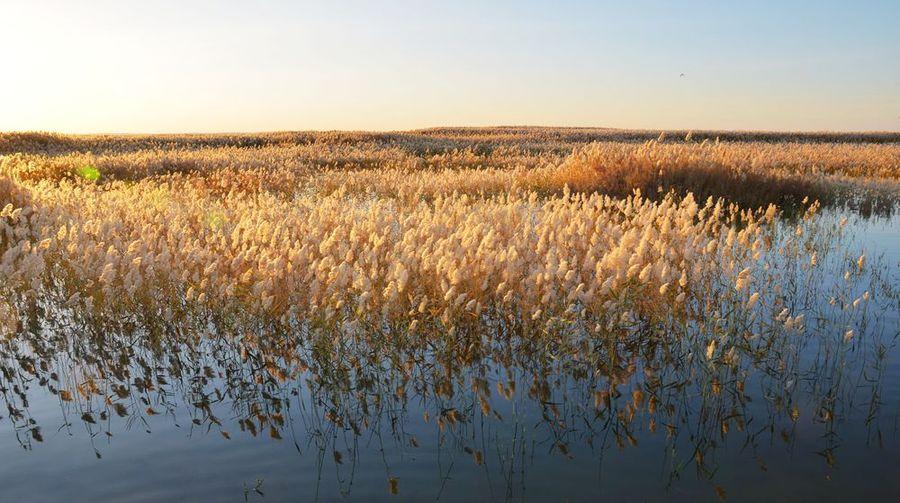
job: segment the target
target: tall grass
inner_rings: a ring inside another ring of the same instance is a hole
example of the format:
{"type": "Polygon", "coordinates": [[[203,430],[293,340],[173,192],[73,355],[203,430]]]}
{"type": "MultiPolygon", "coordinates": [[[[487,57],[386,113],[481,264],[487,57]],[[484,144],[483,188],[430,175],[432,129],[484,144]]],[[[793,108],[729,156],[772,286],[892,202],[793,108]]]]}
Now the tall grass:
{"type": "MultiPolygon", "coordinates": [[[[78,416],[91,436],[106,431],[117,418],[150,426],[150,415],[175,415],[179,395],[194,425],[230,438],[236,430],[296,441],[289,403],[300,399],[308,443],[339,461],[361,435],[386,428],[405,447],[419,442],[402,428],[411,399],[419,397],[425,420],[463,446],[477,465],[527,458],[520,452],[495,452],[469,444],[476,429],[503,419],[501,411],[535,407],[543,421],[534,426],[551,450],[567,458],[578,440],[624,448],[637,443],[638,431],[664,434],[674,477],[688,464],[708,478],[716,474],[713,452],[739,431],[745,446],[757,447],[760,429],[788,431],[807,417],[829,443],[838,422],[866,392],[867,425],[877,425],[885,353],[896,341],[897,279],[892,268],[849,247],[846,222],[820,216],[821,203],[832,203],[845,188],[868,184],[881,191],[899,177],[896,143],[813,143],[818,137],[790,137],[791,143],[650,140],[585,142],[598,132],[493,130],[381,134],[353,133],[146,137],[59,137],[3,135],[0,145],[19,150],[0,159],[0,397],[23,447],[43,440],[42,428],[28,416],[29,394],[37,387],[57,397],[69,428],[78,416]],[[751,397],[763,401],[764,415],[750,403],[751,397]]],[[[886,137],[827,137],[827,141],[881,141],[886,137]]]]}
{"type": "Polygon", "coordinates": [[[796,206],[811,199],[826,200],[829,195],[826,185],[810,173],[795,174],[771,165],[759,165],[754,158],[746,157],[731,147],[720,144],[664,144],[652,141],[639,146],[624,146],[594,143],[573,152],[562,164],[551,180],[557,185],[566,184],[576,190],[586,192],[600,192],[621,197],[638,190],[645,194],[675,191],[685,194],[692,193],[698,198],[723,197],[744,207],[757,207],[772,203],[785,207],[796,206]]]}

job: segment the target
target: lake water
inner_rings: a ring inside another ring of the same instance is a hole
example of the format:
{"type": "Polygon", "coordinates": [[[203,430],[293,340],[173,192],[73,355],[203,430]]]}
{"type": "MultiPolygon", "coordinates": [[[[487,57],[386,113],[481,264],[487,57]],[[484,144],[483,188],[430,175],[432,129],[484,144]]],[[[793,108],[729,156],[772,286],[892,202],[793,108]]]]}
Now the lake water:
{"type": "MultiPolygon", "coordinates": [[[[842,325],[834,320],[835,329],[812,330],[796,340],[776,340],[762,357],[748,345],[748,355],[731,370],[709,370],[695,352],[647,335],[589,347],[592,365],[585,365],[584,354],[566,357],[560,348],[499,336],[473,356],[464,349],[424,343],[399,343],[393,356],[378,340],[334,349],[340,343],[284,335],[257,339],[251,327],[218,326],[183,334],[154,334],[123,320],[120,327],[86,328],[59,319],[2,348],[0,386],[6,407],[0,408],[0,486],[4,501],[296,501],[491,500],[568,501],[624,500],[737,501],[892,501],[900,497],[900,358],[895,344],[900,328],[900,299],[873,293],[871,320],[849,344],[841,345],[842,325]]],[[[900,217],[850,220],[852,247],[864,247],[871,258],[881,255],[883,280],[896,291],[900,266],[900,217]]]]}

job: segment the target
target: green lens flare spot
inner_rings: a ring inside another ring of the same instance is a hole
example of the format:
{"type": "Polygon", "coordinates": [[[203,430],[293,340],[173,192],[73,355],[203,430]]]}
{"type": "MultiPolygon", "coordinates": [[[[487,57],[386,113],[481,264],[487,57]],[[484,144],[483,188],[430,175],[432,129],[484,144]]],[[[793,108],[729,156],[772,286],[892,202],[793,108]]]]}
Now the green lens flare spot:
{"type": "Polygon", "coordinates": [[[100,179],[101,173],[97,168],[92,166],[87,165],[77,168],[76,173],[79,176],[87,180],[92,181],[96,181],[100,179]]]}

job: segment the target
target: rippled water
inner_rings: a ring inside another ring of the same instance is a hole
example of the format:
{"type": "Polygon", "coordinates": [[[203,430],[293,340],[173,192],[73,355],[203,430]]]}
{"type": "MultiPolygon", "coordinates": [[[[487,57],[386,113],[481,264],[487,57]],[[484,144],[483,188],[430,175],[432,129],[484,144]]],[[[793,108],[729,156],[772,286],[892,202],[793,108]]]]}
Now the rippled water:
{"type": "MultiPolygon", "coordinates": [[[[847,344],[840,320],[807,320],[810,334],[771,339],[764,353],[754,341],[739,365],[718,371],[693,349],[661,334],[638,334],[612,342],[579,342],[565,348],[500,334],[484,348],[464,348],[423,341],[372,340],[340,347],[342,343],[283,333],[269,334],[264,327],[212,322],[202,327],[179,327],[179,333],[158,332],[123,321],[118,326],[80,327],[63,314],[39,313],[40,325],[2,349],[0,384],[6,407],[0,411],[0,487],[5,501],[94,501],[393,500],[646,500],[894,500],[900,492],[900,356],[895,346],[900,328],[900,300],[874,292],[868,324],[847,344]]],[[[882,281],[896,292],[900,267],[900,218],[850,219],[852,247],[865,249],[873,260],[881,254],[882,281]]],[[[833,282],[840,284],[838,259],[833,282]]]]}

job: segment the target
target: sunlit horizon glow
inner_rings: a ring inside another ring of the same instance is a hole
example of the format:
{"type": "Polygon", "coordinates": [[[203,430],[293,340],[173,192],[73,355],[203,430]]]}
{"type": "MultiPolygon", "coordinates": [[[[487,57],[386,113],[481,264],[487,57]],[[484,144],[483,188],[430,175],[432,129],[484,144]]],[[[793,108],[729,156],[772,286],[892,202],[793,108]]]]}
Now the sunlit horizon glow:
{"type": "Polygon", "coordinates": [[[38,130],[71,133],[164,133],[299,130],[399,130],[443,126],[536,125],[668,129],[900,131],[900,2],[874,1],[852,5],[842,2],[758,2],[752,5],[709,2],[547,2],[395,2],[385,5],[353,0],[326,6],[324,2],[170,2],[98,1],[86,6],[67,1],[0,1],[0,48],[4,69],[0,84],[0,131],[38,130]]]}

